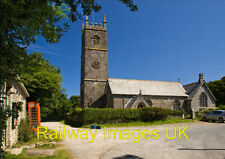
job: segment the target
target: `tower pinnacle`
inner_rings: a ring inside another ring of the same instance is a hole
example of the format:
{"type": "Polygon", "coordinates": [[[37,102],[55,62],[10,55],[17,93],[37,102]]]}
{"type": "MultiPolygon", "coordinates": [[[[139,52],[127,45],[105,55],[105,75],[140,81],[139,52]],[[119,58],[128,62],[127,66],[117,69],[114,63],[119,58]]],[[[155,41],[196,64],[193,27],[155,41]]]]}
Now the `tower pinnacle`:
{"type": "Polygon", "coordinates": [[[104,14],[103,26],[106,27],[106,15],[104,14]]]}
{"type": "Polygon", "coordinates": [[[85,26],[88,26],[88,16],[86,14],[85,19],[85,26]]]}

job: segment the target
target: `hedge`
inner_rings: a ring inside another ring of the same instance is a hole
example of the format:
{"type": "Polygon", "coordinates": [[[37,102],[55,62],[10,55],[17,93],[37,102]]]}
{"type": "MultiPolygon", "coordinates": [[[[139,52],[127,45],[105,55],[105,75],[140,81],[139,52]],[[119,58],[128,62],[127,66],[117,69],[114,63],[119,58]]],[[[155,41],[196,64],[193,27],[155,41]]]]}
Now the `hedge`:
{"type": "Polygon", "coordinates": [[[225,110],[225,105],[220,105],[218,108],[218,110],[225,110]]]}
{"type": "Polygon", "coordinates": [[[195,112],[195,116],[198,118],[202,118],[204,114],[209,113],[207,112],[211,112],[215,110],[225,110],[225,105],[219,105],[218,107],[214,107],[210,108],[210,107],[202,111],[199,111],[195,112]]]}
{"type": "Polygon", "coordinates": [[[182,115],[182,111],[172,111],[172,110],[155,107],[149,107],[151,108],[135,109],[123,109],[103,108],[91,108],[79,109],[75,110],[72,114],[67,116],[65,122],[67,124],[69,124],[73,126],[79,126],[91,124],[96,123],[98,124],[111,123],[129,122],[134,121],[142,121],[146,122],[158,120],[164,120],[168,119],[168,116],[180,116],[182,115]]]}

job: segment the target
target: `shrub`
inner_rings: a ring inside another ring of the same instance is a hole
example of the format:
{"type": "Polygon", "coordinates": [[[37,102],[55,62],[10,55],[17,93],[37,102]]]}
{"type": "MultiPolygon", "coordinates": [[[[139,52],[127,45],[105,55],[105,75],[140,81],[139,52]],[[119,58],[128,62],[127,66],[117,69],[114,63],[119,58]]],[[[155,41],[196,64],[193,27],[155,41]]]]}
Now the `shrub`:
{"type": "Polygon", "coordinates": [[[33,134],[32,130],[30,128],[28,121],[24,119],[21,119],[20,123],[18,127],[18,140],[21,142],[27,142],[32,138],[33,134]]]}
{"type": "Polygon", "coordinates": [[[79,107],[75,107],[74,110],[74,112],[82,112],[82,109],[79,107]]]}
{"type": "Polygon", "coordinates": [[[184,112],[183,110],[170,110],[170,111],[169,115],[172,116],[181,116],[185,113],[184,112]]]}
{"type": "Polygon", "coordinates": [[[183,116],[184,115],[184,111],[182,110],[169,110],[169,114],[168,118],[171,119],[181,119],[183,116]]]}
{"type": "Polygon", "coordinates": [[[202,119],[203,115],[207,112],[197,111],[195,113],[195,118],[197,118],[202,119]]]}
{"type": "Polygon", "coordinates": [[[143,121],[147,121],[162,120],[166,120],[168,118],[168,114],[169,115],[171,110],[167,109],[160,108],[154,107],[155,108],[149,107],[151,108],[143,108],[142,113],[142,119],[143,121]]]}
{"type": "Polygon", "coordinates": [[[149,107],[151,108],[135,109],[123,109],[103,108],[87,108],[80,110],[82,109],[75,109],[74,112],[66,117],[65,123],[70,125],[72,126],[79,127],[83,125],[91,124],[95,123],[99,124],[112,123],[129,122],[134,121],[147,121],[145,122],[151,121],[149,122],[156,120],[164,120],[168,119],[168,116],[172,116],[175,117],[180,116],[184,113],[181,111],[175,111],[167,109],[155,107],[149,107]]]}
{"type": "Polygon", "coordinates": [[[210,107],[205,109],[204,109],[200,111],[196,111],[195,113],[195,117],[200,118],[202,118],[204,114],[206,114],[215,110],[220,110],[224,108],[222,107],[216,107],[218,108],[212,107],[213,108],[210,107]]]}
{"type": "Polygon", "coordinates": [[[225,105],[220,105],[218,108],[218,110],[225,110],[225,105]]]}
{"type": "Polygon", "coordinates": [[[74,111],[71,115],[67,115],[65,118],[65,124],[68,124],[75,127],[79,127],[83,125],[84,123],[83,118],[83,114],[82,110],[80,111],[74,110],[74,111]]]}
{"type": "Polygon", "coordinates": [[[202,112],[202,114],[207,114],[205,113],[211,112],[217,109],[215,108],[206,108],[208,109],[204,109],[202,112]]]}
{"type": "Polygon", "coordinates": [[[99,123],[101,124],[106,123],[114,123],[123,122],[136,121],[141,119],[140,115],[141,113],[141,109],[121,109],[103,108],[100,109],[96,108],[87,108],[83,110],[83,114],[84,124],[99,123]]]}

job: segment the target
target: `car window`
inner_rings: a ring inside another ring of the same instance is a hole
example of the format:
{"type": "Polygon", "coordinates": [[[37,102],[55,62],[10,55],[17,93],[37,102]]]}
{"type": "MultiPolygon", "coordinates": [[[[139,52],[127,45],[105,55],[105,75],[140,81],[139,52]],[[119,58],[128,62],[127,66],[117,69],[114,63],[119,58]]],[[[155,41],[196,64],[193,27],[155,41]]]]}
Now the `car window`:
{"type": "Polygon", "coordinates": [[[212,113],[217,114],[222,114],[222,112],[220,111],[215,111],[212,113]]]}

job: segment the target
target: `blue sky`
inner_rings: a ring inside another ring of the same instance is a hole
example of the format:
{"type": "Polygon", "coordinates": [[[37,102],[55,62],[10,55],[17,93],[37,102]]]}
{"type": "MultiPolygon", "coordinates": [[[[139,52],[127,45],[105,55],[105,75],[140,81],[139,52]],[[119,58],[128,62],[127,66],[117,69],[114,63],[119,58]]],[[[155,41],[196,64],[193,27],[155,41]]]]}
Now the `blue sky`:
{"type": "MultiPolygon", "coordinates": [[[[177,81],[179,77],[182,84],[187,84],[198,80],[198,73],[204,73],[204,77],[206,81],[210,81],[219,79],[225,75],[225,1],[216,0],[139,0],[137,4],[139,8],[139,12],[132,12],[125,6],[117,0],[98,0],[102,6],[102,10],[94,15],[94,21],[102,23],[104,12],[107,17],[107,22],[109,77],[115,78],[151,80],[168,81],[177,81]]],[[[61,67],[61,73],[63,77],[62,87],[66,89],[68,96],[80,94],[81,31],[82,21],[80,20],[71,25],[69,32],[65,33],[60,42],[52,45],[45,42],[42,38],[38,38],[37,42],[28,48],[28,52],[42,52],[45,58],[57,67],[61,67]]],[[[93,20],[92,14],[88,19],[93,20]]]]}

